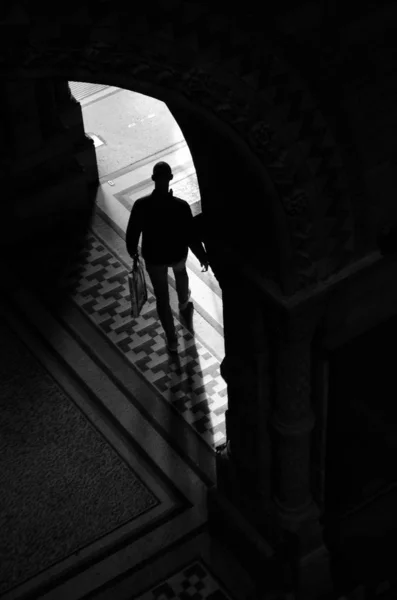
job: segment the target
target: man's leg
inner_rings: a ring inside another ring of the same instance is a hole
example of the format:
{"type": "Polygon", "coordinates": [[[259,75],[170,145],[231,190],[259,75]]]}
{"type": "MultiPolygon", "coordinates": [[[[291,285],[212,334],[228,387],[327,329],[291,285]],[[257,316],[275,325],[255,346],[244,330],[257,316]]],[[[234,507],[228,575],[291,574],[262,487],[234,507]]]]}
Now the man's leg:
{"type": "Polygon", "coordinates": [[[179,305],[179,310],[184,311],[188,306],[190,298],[191,293],[189,287],[189,281],[188,274],[186,268],[186,258],[181,261],[173,265],[172,266],[175,278],[176,288],[178,297],[179,305]]]}
{"type": "Polygon", "coordinates": [[[189,287],[189,280],[186,268],[186,259],[172,266],[175,277],[177,291],[179,304],[179,309],[185,325],[190,332],[193,333],[193,304],[190,300],[191,293],[189,287]]]}
{"type": "Polygon", "coordinates": [[[174,321],[170,305],[169,297],[168,278],[168,266],[159,265],[151,265],[146,262],[146,269],[152,283],[155,297],[158,315],[166,335],[168,342],[172,343],[176,342],[177,338],[174,321]]]}

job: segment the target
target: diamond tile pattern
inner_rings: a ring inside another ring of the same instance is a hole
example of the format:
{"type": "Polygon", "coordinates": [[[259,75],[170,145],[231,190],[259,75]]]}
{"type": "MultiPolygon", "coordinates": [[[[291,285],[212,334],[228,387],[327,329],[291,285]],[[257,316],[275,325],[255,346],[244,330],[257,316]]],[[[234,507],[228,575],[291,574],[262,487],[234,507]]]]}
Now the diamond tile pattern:
{"type": "Polygon", "coordinates": [[[206,568],[201,561],[197,561],[187,567],[153,589],[134,600],[230,600],[230,596],[226,595],[221,589],[219,585],[206,568]]]}
{"type": "Polygon", "coordinates": [[[145,378],[183,417],[202,437],[211,446],[222,444],[225,440],[225,411],[227,407],[227,395],[226,384],[220,374],[220,364],[216,357],[185,329],[175,316],[180,344],[178,358],[171,359],[166,349],[164,332],[157,318],[155,298],[148,289],[148,300],[139,318],[132,318],[130,314],[130,299],[127,276],[129,272],[113,253],[98,240],[94,234],[90,234],[87,238],[85,249],[81,254],[78,271],[70,274],[68,283],[73,286],[72,299],[89,318],[128,359],[133,367],[139,371],[145,378]]]}

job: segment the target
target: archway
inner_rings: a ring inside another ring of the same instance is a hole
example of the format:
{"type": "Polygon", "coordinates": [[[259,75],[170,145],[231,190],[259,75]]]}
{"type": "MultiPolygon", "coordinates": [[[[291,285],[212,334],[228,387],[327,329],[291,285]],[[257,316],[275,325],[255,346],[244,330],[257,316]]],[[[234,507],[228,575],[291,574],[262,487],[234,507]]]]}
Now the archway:
{"type": "MultiPolygon", "coordinates": [[[[297,292],[319,284],[354,259],[353,225],[343,163],[325,122],[298,74],[289,68],[276,46],[263,40],[263,36],[246,36],[235,21],[224,19],[214,27],[197,16],[191,14],[191,7],[155,8],[152,15],[137,15],[127,33],[121,14],[110,14],[100,23],[86,10],[84,23],[76,12],[76,39],[72,44],[66,33],[41,26],[39,15],[30,23],[28,14],[17,15],[14,24],[23,19],[33,41],[38,34],[41,42],[33,49],[27,46],[10,47],[8,58],[2,63],[1,74],[5,78],[59,82],[77,80],[132,89],[164,100],[179,123],[190,147],[200,183],[211,258],[225,294],[227,316],[225,320],[226,350],[225,377],[234,393],[229,422],[232,452],[251,477],[258,505],[268,503],[273,494],[271,472],[278,469],[281,473],[277,485],[278,508],[290,527],[303,522],[311,511],[309,443],[314,421],[310,405],[310,347],[317,311],[305,306],[304,316],[291,314],[303,295],[288,299],[297,292]],[[278,439],[278,457],[273,460],[268,451],[267,427],[271,412],[278,439]],[[246,323],[237,317],[248,298],[251,319],[246,323]],[[181,19],[190,24],[188,40],[181,35],[181,19]],[[229,38],[237,40],[238,58],[230,47],[229,38]],[[249,210],[226,212],[231,198],[235,207],[249,210]],[[276,372],[269,353],[274,350],[278,363],[276,372]],[[270,387],[270,373],[277,383],[270,387]],[[204,41],[197,35],[205,30],[204,41]],[[87,32],[92,36],[86,45],[87,32]]],[[[59,98],[52,103],[55,114],[61,110],[59,98]]]]}
{"type": "Polygon", "coordinates": [[[154,309],[153,288],[146,272],[146,279],[149,290],[149,298],[141,316],[135,320],[128,315],[127,283],[126,276],[120,272],[120,261],[128,270],[132,262],[123,244],[132,206],[137,199],[153,191],[152,170],[156,161],[165,160],[171,165],[174,177],[170,185],[174,195],[188,201],[194,218],[202,216],[200,191],[191,154],[178,124],[164,103],[148,96],[117,88],[78,82],[68,82],[74,98],[81,103],[85,134],[95,141],[99,181],[91,230],[92,241],[83,248],[78,279],[69,290],[74,301],[98,327],[107,322],[105,333],[139,372],[148,385],[152,385],[211,446],[225,443],[225,412],[227,405],[226,385],[220,375],[220,364],[225,356],[223,329],[222,291],[211,269],[203,275],[196,257],[190,252],[186,261],[193,306],[191,335],[181,324],[187,325],[179,314],[174,274],[170,268],[168,273],[171,304],[179,339],[178,374],[175,360],[170,363],[164,350],[164,333],[159,325],[154,309]],[[141,361],[143,349],[151,359],[158,379],[162,376],[166,383],[158,387],[152,380],[153,372],[141,361]],[[116,314],[93,308],[91,301],[95,298],[99,306],[105,298],[115,308],[116,314]],[[96,268],[101,259],[108,262],[107,270],[96,274],[96,268]],[[183,391],[190,398],[183,403],[178,402],[183,391]],[[90,289],[92,293],[89,299],[78,291],[90,289]],[[94,296],[94,283],[101,287],[94,296]],[[112,285],[107,286],[103,279],[103,274],[112,285]],[[191,377],[195,378],[187,386],[183,384],[191,377]],[[122,336],[130,343],[119,343],[122,336]],[[193,410],[187,410],[185,405],[188,401],[193,410]],[[204,370],[206,374],[204,383],[201,374],[204,370]]]}
{"type": "MultiPolygon", "coordinates": [[[[160,4],[135,13],[132,24],[126,7],[113,14],[111,6],[101,6],[100,14],[94,16],[89,5],[69,15],[66,20],[76,31],[76,39],[72,44],[65,31],[41,27],[40,17],[18,5],[8,16],[8,26],[17,33],[22,25],[33,41],[38,35],[41,43],[31,48],[18,42],[16,47],[8,46],[8,54],[1,67],[2,77],[44,77],[109,84],[138,91],[163,100],[180,122],[194,158],[203,189],[203,202],[207,205],[211,190],[205,190],[204,179],[208,166],[194,147],[188,123],[183,123],[183,112],[210,123],[240,150],[256,179],[255,196],[259,198],[251,224],[257,223],[265,207],[273,236],[272,245],[276,259],[276,269],[266,268],[257,260],[256,268],[275,282],[281,293],[287,295],[330,276],[352,260],[354,254],[353,225],[348,188],[341,157],[327,125],[300,76],[284,60],[281,49],[258,30],[248,35],[232,16],[207,19],[209,8],[175,4],[171,6],[160,4]],[[122,24],[125,19],[130,22],[127,32],[122,24]],[[88,30],[91,42],[85,45],[88,30]],[[230,45],[229,39],[235,40],[236,48],[230,45]]],[[[223,195],[236,196],[236,185],[227,189],[222,185],[223,195]]],[[[259,246],[262,258],[268,248],[259,246]]]]}

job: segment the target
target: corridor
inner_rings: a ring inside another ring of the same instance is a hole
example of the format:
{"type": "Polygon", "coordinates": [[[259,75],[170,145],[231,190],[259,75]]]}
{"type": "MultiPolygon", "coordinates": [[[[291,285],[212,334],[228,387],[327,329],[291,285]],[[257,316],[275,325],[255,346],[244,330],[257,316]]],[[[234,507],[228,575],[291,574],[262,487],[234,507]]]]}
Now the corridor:
{"type": "Polygon", "coordinates": [[[133,323],[130,318],[126,271],[132,262],[122,245],[132,205],[136,199],[151,192],[153,188],[151,177],[154,164],[160,160],[165,160],[172,166],[174,177],[171,186],[175,195],[188,201],[194,215],[201,213],[199,188],[191,155],[178,125],[163,102],[127,90],[74,82],[69,86],[74,96],[81,102],[86,133],[92,136],[96,145],[100,182],[97,198],[97,210],[93,230],[86,249],[84,268],[79,275],[79,286],[73,300],[106,335],[144,377],[146,381],[169,400],[210,446],[225,443],[225,423],[224,416],[227,405],[226,385],[220,374],[220,362],[224,355],[222,305],[221,291],[213,272],[202,273],[197,258],[190,251],[187,264],[194,307],[194,337],[180,324],[173,273],[170,269],[171,303],[181,343],[178,361],[170,363],[166,350],[163,330],[157,319],[154,298],[148,276],[149,298],[141,316],[133,323]]]}

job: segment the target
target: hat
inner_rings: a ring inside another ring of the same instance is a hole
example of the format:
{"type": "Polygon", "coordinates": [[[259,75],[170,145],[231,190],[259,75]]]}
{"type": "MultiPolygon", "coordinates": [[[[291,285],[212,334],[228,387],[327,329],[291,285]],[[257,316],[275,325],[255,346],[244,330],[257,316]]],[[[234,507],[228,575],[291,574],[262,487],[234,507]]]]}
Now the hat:
{"type": "Polygon", "coordinates": [[[155,164],[153,170],[153,177],[155,178],[159,176],[162,177],[166,177],[171,178],[172,176],[172,170],[169,164],[165,162],[162,161],[155,164]]]}

